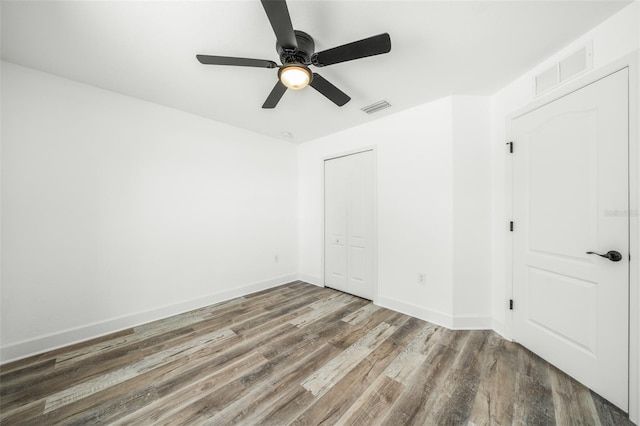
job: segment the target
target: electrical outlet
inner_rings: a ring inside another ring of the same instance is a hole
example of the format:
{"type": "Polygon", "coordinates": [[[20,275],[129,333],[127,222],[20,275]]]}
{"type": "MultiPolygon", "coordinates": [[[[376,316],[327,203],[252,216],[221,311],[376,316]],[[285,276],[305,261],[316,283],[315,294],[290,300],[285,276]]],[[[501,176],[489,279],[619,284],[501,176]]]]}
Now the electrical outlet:
{"type": "Polygon", "coordinates": [[[425,273],[419,272],[417,275],[417,283],[420,285],[424,285],[426,284],[426,280],[425,273]]]}

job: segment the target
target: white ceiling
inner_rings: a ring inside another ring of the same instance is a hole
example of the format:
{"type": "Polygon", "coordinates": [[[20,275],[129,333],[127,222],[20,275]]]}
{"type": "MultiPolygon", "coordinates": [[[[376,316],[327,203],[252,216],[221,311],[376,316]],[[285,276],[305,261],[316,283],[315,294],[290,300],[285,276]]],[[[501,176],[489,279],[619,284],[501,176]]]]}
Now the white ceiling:
{"type": "Polygon", "coordinates": [[[261,106],[277,79],[277,69],[265,69],[201,65],[195,58],[196,53],[278,60],[273,33],[259,0],[229,1],[2,1],[2,56],[4,60],[116,92],[157,103],[281,139],[303,142],[376,119],[451,94],[474,95],[491,94],[626,5],[630,1],[396,1],[290,0],[288,4],[294,27],[312,35],[318,51],[385,32],[391,35],[392,51],[388,54],[335,65],[315,70],[352,97],[352,101],[340,109],[311,88],[287,92],[275,110],[263,110],[261,106]],[[388,100],[393,107],[370,116],[359,109],[382,98],[388,100]],[[282,132],[290,132],[294,137],[286,138],[282,132]]]}

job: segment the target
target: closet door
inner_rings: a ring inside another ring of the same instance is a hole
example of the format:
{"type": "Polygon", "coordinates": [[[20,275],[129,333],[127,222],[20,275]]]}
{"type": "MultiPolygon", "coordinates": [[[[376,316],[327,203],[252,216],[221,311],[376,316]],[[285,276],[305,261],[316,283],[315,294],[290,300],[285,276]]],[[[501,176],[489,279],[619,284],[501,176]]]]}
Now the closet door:
{"type": "Polygon", "coordinates": [[[373,214],[374,184],[373,151],[366,151],[325,161],[325,263],[324,268],[325,286],[347,292],[371,300],[374,295],[373,264],[373,214]]]}

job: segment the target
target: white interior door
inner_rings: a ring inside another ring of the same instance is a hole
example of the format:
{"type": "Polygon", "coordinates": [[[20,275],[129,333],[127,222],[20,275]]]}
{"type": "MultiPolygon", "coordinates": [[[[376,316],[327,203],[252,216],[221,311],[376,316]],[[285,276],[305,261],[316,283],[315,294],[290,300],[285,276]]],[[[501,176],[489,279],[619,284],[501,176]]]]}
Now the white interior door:
{"type": "Polygon", "coordinates": [[[513,310],[514,339],[558,367],[624,410],[628,410],[628,352],[629,236],[628,207],[628,70],[624,69],[513,120],[512,127],[514,145],[513,160],[514,196],[513,273],[514,312],[513,310]],[[621,260],[615,261],[594,255],[590,251],[602,254],[615,250],[621,254],[621,260]]]}
{"type": "Polygon", "coordinates": [[[366,151],[325,161],[325,266],[324,277],[326,286],[350,293],[371,300],[374,295],[373,268],[373,177],[373,151],[366,151]]]}

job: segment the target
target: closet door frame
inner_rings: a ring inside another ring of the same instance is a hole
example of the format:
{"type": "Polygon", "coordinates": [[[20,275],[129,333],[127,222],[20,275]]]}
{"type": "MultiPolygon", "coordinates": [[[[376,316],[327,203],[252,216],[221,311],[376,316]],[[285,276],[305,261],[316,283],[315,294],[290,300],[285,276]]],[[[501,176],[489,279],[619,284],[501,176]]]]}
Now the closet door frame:
{"type": "Polygon", "coordinates": [[[320,195],[322,200],[321,207],[321,266],[320,277],[321,281],[320,285],[325,288],[325,177],[325,162],[331,160],[368,151],[372,151],[373,199],[372,205],[373,207],[373,214],[372,255],[372,269],[373,293],[372,302],[377,305],[379,296],[378,285],[378,216],[377,212],[378,208],[377,195],[378,195],[377,186],[377,147],[372,145],[337,153],[322,158],[320,166],[322,170],[321,187],[321,191],[320,195]]]}

